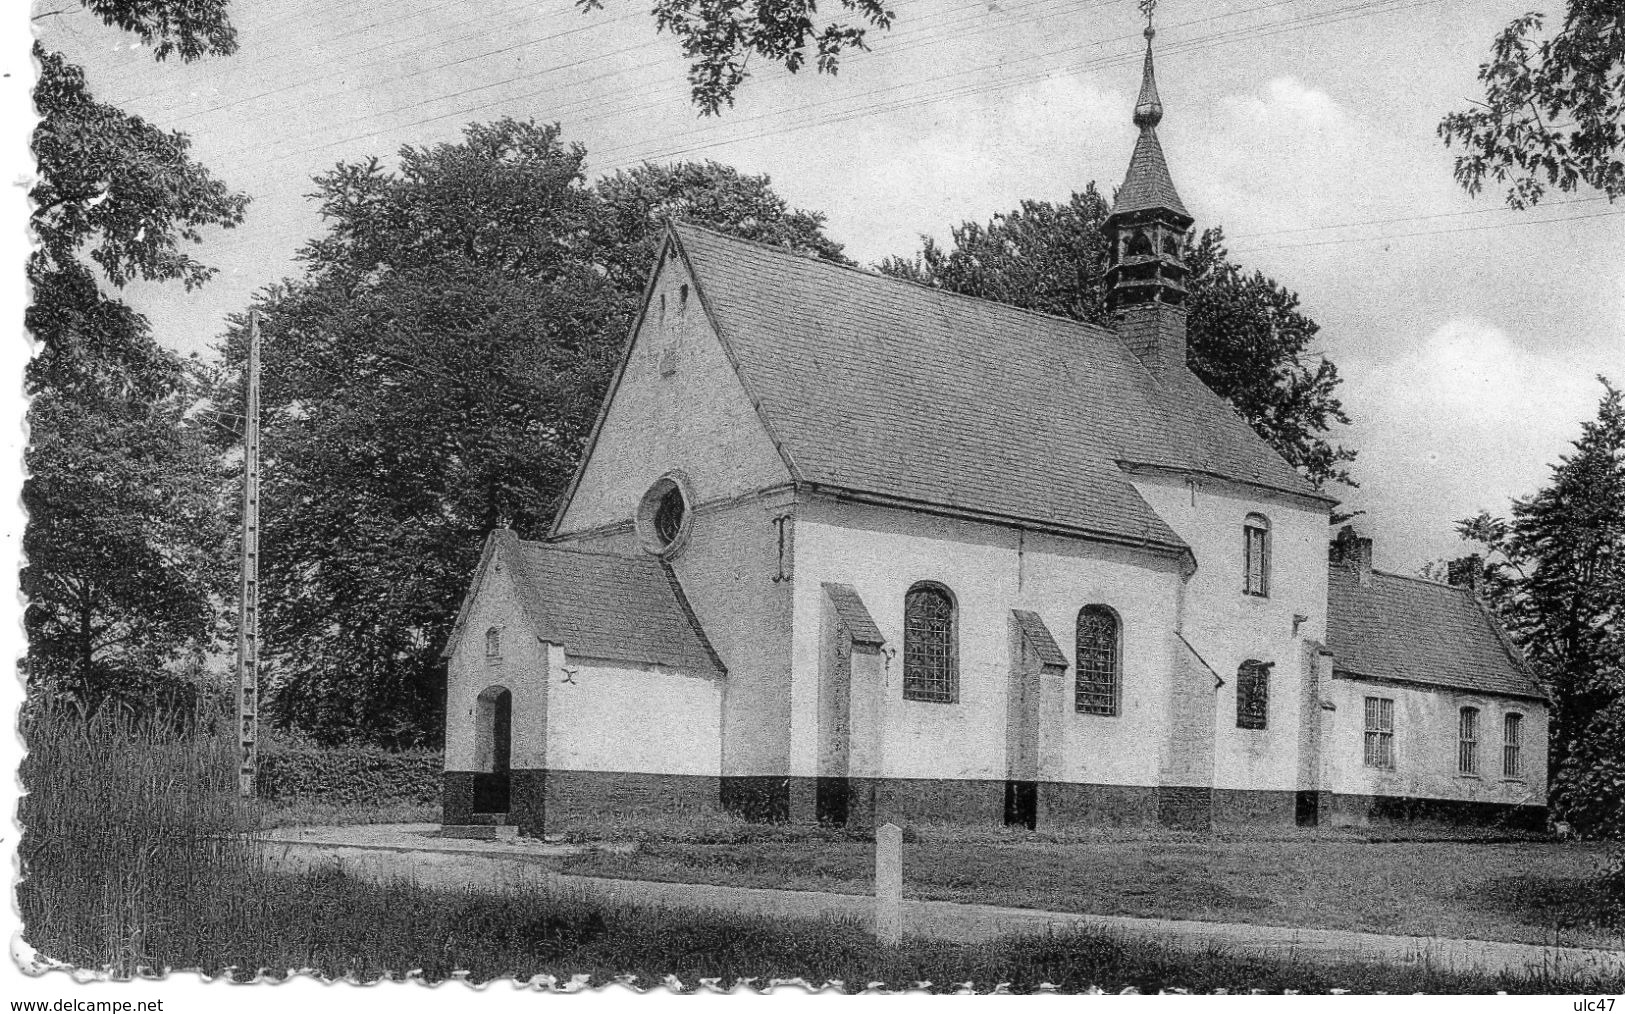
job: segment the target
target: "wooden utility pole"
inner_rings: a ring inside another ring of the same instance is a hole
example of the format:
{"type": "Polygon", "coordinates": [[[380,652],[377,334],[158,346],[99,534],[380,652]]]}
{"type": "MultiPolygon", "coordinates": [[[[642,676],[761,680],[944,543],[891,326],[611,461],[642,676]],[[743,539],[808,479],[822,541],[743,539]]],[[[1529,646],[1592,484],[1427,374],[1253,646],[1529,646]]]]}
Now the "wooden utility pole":
{"type": "Polygon", "coordinates": [[[244,487],[238,656],[239,683],[237,699],[240,734],[239,791],[244,798],[254,797],[257,771],[257,730],[259,635],[259,593],[258,574],[260,423],[259,415],[260,343],[258,310],[251,310],[249,315],[244,442],[244,487]]]}

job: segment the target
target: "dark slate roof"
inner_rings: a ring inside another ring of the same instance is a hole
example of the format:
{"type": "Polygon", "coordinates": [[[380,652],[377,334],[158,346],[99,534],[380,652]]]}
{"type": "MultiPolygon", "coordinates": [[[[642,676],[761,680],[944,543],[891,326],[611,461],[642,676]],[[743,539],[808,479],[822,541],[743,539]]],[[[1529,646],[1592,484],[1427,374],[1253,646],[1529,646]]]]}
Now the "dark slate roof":
{"type": "Polygon", "coordinates": [[[797,479],[828,487],[1180,549],[1184,544],[1126,481],[1119,460],[1201,471],[1294,493],[1320,495],[1189,370],[1171,370],[1159,381],[1110,330],[906,282],[680,224],[674,229],[730,356],[797,479]]]}
{"type": "Polygon", "coordinates": [[[825,582],[822,586],[854,643],[862,646],[878,648],[884,645],[885,639],[855,588],[849,585],[825,582]]]}
{"type": "Polygon", "coordinates": [[[1433,582],[1373,571],[1369,586],[1362,587],[1354,570],[1346,565],[1330,565],[1326,645],[1334,657],[1335,675],[1392,680],[1466,691],[1544,699],[1548,698],[1484,608],[1465,590],[1433,582]]]}
{"type": "Polygon", "coordinates": [[[1017,609],[1011,610],[1022,636],[1038,657],[1042,666],[1064,668],[1068,665],[1067,660],[1040,616],[1035,612],[1017,609]]]}
{"type": "MultiPolygon", "coordinates": [[[[491,536],[471,596],[477,592],[487,567],[499,565],[508,568],[521,603],[539,639],[563,646],[570,655],[664,665],[702,676],[723,676],[725,671],[688,606],[676,578],[660,560],[647,556],[631,557],[519,540],[512,531],[500,530],[491,536]]],[[[447,655],[462,633],[461,616],[447,655]]]]}
{"type": "Polygon", "coordinates": [[[1137,212],[1167,209],[1175,212],[1187,220],[1191,219],[1176,191],[1155,128],[1143,128],[1136,143],[1123,185],[1118,191],[1112,210],[1114,216],[1137,212]]]}

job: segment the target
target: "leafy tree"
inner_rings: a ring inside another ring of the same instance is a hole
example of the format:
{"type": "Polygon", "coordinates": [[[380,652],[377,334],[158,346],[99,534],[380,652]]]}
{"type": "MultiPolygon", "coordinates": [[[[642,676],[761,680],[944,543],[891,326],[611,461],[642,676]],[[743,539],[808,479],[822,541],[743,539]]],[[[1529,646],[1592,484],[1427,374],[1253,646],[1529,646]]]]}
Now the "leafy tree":
{"type": "Polygon", "coordinates": [[[1092,183],[1081,193],[1074,193],[1065,205],[1026,200],[1013,212],[996,215],[987,226],[968,221],[952,229],[952,245],[945,249],[928,236],[920,253],[911,258],[889,257],[878,266],[887,274],[1041,312],[1101,324],[1109,322],[1102,277],[1108,247],[1101,226],[1111,209],[1092,183]]]}
{"type": "Polygon", "coordinates": [[[224,591],[219,547],[227,541],[218,498],[222,484],[217,456],[183,418],[184,400],[174,396],[153,404],[131,399],[97,405],[47,391],[36,396],[30,410],[29,478],[24,495],[31,516],[23,540],[28,562],[22,576],[29,644],[29,678],[35,690],[76,701],[92,712],[111,702],[145,711],[169,698],[177,689],[169,668],[212,643],[218,635],[215,603],[224,591]]]}
{"type": "MultiPolygon", "coordinates": [[[[1229,400],[1256,431],[1317,486],[1331,480],[1354,484],[1346,466],[1356,453],[1325,438],[1334,423],[1349,422],[1335,393],[1341,381],[1335,364],[1308,351],[1319,326],[1299,310],[1299,297],[1260,272],[1249,273],[1230,260],[1220,229],[1209,229],[1187,244],[1184,255],[1189,268],[1189,365],[1217,393],[1229,400]]],[[[952,229],[952,243],[946,250],[927,238],[923,250],[913,258],[888,258],[879,267],[885,273],[984,298],[1098,324],[1109,323],[1103,283],[1107,247],[1101,228],[1111,208],[1092,184],[1064,205],[1025,200],[1016,211],[996,216],[985,226],[970,221],[952,229]]]]}
{"type": "Polygon", "coordinates": [[[1539,203],[1549,185],[1570,193],[1583,184],[1600,190],[1612,201],[1625,194],[1625,7],[1617,0],[1569,0],[1561,31],[1549,38],[1536,40],[1546,20],[1540,13],[1529,12],[1511,22],[1494,41],[1490,60],[1480,67],[1478,77],[1485,87],[1485,100],[1469,110],[1451,113],[1440,122],[1438,132],[1447,146],[1459,143],[1465,152],[1455,160],[1455,178],[1468,193],[1478,195],[1487,181],[1508,185],[1507,204],[1519,209],[1539,203]]]}
{"type": "Polygon", "coordinates": [[[1560,459],[1547,486],[1533,496],[1513,502],[1510,520],[1483,513],[1457,523],[1463,537],[1483,548],[1485,596],[1548,686],[1555,702],[1550,740],[1555,809],[1582,830],[1625,836],[1625,771],[1615,750],[1625,743],[1625,402],[1620,391],[1603,379],[1605,391],[1596,419],[1586,422],[1572,452],[1560,459]]]}
{"type": "Polygon", "coordinates": [[[840,263],[849,263],[840,245],[824,235],[825,215],[792,207],[772,189],[768,175],[749,176],[713,161],[660,165],[648,163],[601,178],[593,187],[603,207],[597,221],[595,255],[617,287],[634,296],[641,291],[657,256],[667,220],[684,220],[700,223],[746,239],[791,248],[840,263]]]}
{"type": "Polygon", "coordinates": [[[59,8],[34,15],[35,22],[65,15],[77,5],[107,24],[135,34],[151,51],[154,58],[161,61],[178,54],[184,62],[191,62],[208,55],[230,55],[237,50],[236,33],[228,18],[229,0],[78,0],[59,8]]]}
{"type": "MultiPolygon", "coordinates": [[[[745,176],[723,166],[645,166],[589,186],[582,175],[583,149],[563,143],[559,127],[509,120],[469,126],[460,142],[401,150],[398,168],[386,170],[376,159],[341,165],[316,180],[327,231],[302,249],[303,275],[259,296],[266,316],[262,398],[265,426],[262,564],[266,645],[273,665],[267,711],[274,720],[328,742],[361,739],[394,746],[438,741],[445,674],[439,657],[487,532],[502,524],[532,538],[545,533],[589,432],[654,258],[661,222],[674,214],[748,236],[838,258],[840,248],[821,235],[821,217],[787,207],[762,177],[745,176]]],[[[224,350],[229,370],[240,370],[245,345],[239,320],[224,350]]],[[[240,402],[240,377],[232,374],[220,392],[221,403],[240,402]]]]}
{"type": "MultiPolygon", "coordinates": [[[[805,66],[811,47],[818,72],[837,74],[840,54],[851,49],[866,50],[868,28],[889,29],[895,17],[882,0],[839,0],[850,19],[817,22],[817,0],[654,0],[652,11],[659,32],[669,32],[679,41],[685,56],[692,61],[688,75],[693,103],[706,115],[716,115],[724,104],[732,107],[736,91],[746,79],[749,59],[755,56],[780,65],[793,73],[805,66]]],[[[575,0],[582,11],[601,11],[604,0],[575,0]]]]}
{"type": "MultiPolygon", "coordinates": [[[[31,192],[36,248],[25,265],[34,296],[24,321],[42,347],[27,369],[26,388],[33,397],[23,499],[30,518],[23,542],[28,562],[21,575],[29,639],[28,671],[32,689],[73,697],[92,710],[112,700],[142,707],[170,694],[174,664],[204,649],[216,637],[214,606],[220,589],[219,463],[185,415],[196,392],[184,364],[156,343],[147,320],[103,288],[120,288],[133,278],[199,285],[213,273],[184,250],[208,226],[237,224],[247,204],[188,157],[189,141],[94,99],[79,68],[35,44],[41,73],[33,96],[42,118],[32,137],[40,178],[31,192]]],[[[174,52],[186,60],[235,48],[223,3],[213,0],[86,0],[84,7],[105,21],[136,31],[160,60],[174,52]]]]}

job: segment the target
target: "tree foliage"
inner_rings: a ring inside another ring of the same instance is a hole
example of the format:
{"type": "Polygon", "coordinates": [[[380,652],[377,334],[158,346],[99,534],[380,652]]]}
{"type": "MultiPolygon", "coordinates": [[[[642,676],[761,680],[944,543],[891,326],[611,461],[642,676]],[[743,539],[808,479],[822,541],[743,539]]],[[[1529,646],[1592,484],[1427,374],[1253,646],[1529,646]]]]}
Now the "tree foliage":
{"type": "MultiPolygon", "coordinates": [[[[660,32],[672,33],[691,62],[688,76],[692,101],[706,115],[717,115],[724,105],[732,107],[737,90],[748,77],[747,65],[752,57],[758,57],[795,73],[805,66],[810,54],[819,73],[837,74],[841,54],[852,49],[866,50],[869,29],[889,30],[895,16],[882,0],[839,0],[848,17],[835,20],[818,20],[816,0],[654,0],[651,12],[660,32]]],[[[601,11],[604,0],[575,0],[582,11],[601,11]]]]}
{"type": "MultiPolygon", "coordinates": [[[[1356,453],[1326,439],[1333,425],[1349,422],[1335,393],[1341,381],[1334,363],[1310,352],[1319,326],[1300,310],[1298,296],[1258,271],[1249,273],[1230,259],[1220,229],[1209,229],[1187,244],[1184,255],[1189,268],[1189,366],[1215,392],[1229,400],[1258,433],[1317,486],[1331,480],[1353,484],[1347,467],[1356,453]]],[[[979,297],[1102,325],[1110,323],[1103,282],[1108,248],[1101,228],[1111,208],[1092,184],[1063,205],[1031,200],[983,225],[969,221],[953,228],[951,245],[946,249],[927,238],[920,253],[911,258],[889,258],[879,266],[885,273],[979,297]]]]}
{"type": "Polygon", "coordinates": [[[752,176],[713,161],[659,165],[648,163],[601,178],[594,189],[601,206],[597,221],[594,255],[617,286],[632,295],[640,292],[657,257],[667,221],[678,220],[702,223],[745,239],[791,248],[840,263],[851,263],[842,252],[842,246],[824,235],[825,215],[793,207],[772,189],[768,175],[752,176]]]}
{"type": "MultiPolygon", "coordinates": [[[[229,21],[228,10],[230,0],[78,0],[79,5],[104,23],[136,35],[158,61],[177,54],[184,62],[191,62],[208,55],[230,55],[237,50],[236,31],[229,21]]],[[[65,7],[35,15],[35,21],[65,13],[73,7],[71,3],[65,7]]]]}
{"type": "Polygon", "coordinates": [[[1482,586],[1487,600],[1548,686],[1554,700],[1550,741],[1554,808],[1582,830],[1625,837],[1625,768],[1617,751],[1625,742],[1625,404],[1620,391],[1603,379],[1605,390],[1596,418],[1585,423],[1572,452],[1560,458],[1547,485],[1533,496],[1514,501],[1509,519],[1484,512],[1458,523],[1458,532],[1483,550],[1482,586]]]}
{"type": "Polygon", "coordinates": [[[1469,194],[1479,194],[1487,181],[1508,185],[1507,204],[1520,209],[1539,203],[1549,186],[1570,193],[1583,184],[1600,190],[1612,201],[1625,194],[1625,5],[1616,0],[1569,0],[1561,31],[1549,38],[1536,40],[1546,18],[1532,11],[1512,21],[1494,41],[1490,60],[1480,67],[1478,76],[1485,88],[1485,100],[1471,109],[1451,113],[1439,124],[1438,133],[1447,146],[1459,143],[1465,151],[1455,160],[1455,177],[1469,194]]]}
{"type": "MultiPolygon", "coordinates": [[[[154,339],[148,320],[110,293],[133,279],[202,284],[213,272],[187,252],[207,227],[236,225],[248,203],[191,160],[186,136],[167,132],[93,98],[80,68],[35,44],[40,73],[34,96],[41,118],[32,140],[40,177],[31,192],[36,248],[25,265],[33,296],[24,321],[41,348],[27,368],[30,436],[23,500],[29,514],[21,585],[25,596],[29,678],[32,689],[69,697],[91,710],[112,701],[137,708],[174,695],[176,669],[214,643],[221,583],[220,462],[186,414],[197,393],[189,370],[154,339]]],[[[159,59],[176,52],[184,59],[232,49],[231,30],[219,0],[86,0],[93,15],[136,32],[159,59]]]]}
{"type": "MultiPolygon", "coordinates": [[[[402,150],[395,170],[373,160],[341,165],[315,181],[327,230],[302,249],[303,275],[263,293],[256,303],[266,314],[264,351],[263,568],[265,636],[271,669],[268,715],[326,742],[362,739],[394,747],[439,741],[444,673],[440,655],[487,532],[504,524],[531,538],[544,534],[581,453],[654,260],[664,219],[675,215],[750,237],[836,258],[840,248],[821,235],[821,217],[789,207],[765,180],[718,165],[644,166],[588,186],[582,174],[583,150],[563,142],[558,126],[507,120],[469,126],[460,142],[402,150]]],[[[244,345],[240,320],[225,347],[230,372],[219,403],[238,404],[244,345]]]]}

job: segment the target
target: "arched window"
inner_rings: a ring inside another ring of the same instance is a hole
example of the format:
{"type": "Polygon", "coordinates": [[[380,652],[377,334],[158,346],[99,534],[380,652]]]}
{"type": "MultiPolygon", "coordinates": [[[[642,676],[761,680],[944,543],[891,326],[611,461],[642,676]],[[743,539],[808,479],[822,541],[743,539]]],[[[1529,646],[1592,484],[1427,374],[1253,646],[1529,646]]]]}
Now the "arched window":
{"type": "Polygon", "coordinates": [[[493,626],[486,631],[485,640],[485,653],[487,658],[498,658],[502,655],[501,632],[498,627],[493,626]]]}
{"type": "Polygon", "coordinates": [[[1458,762],[1458,773],[1466,775],[1477,775],[1479,770],[1478,751],[1478,729],[1479,709],[1472,707],[1463,707],[1459,713],[1458,762]]]}
{"type": "Polygon", "coordinates": [[[1145,256],[1152,255],[1155,251],[1153,241],[1145,231],[1136,231],[1128,242],[1127,251],[1127,256],[1145,256]]]}
{"type": "Polygon", "coordinates": [[[1264,597],[1269,596],[1270,566],[1270,522],[1263,514],[1251,513],[1246,516],[1244,527],[1244,590],[1246,594],[1264,597]]]}
{"type": "Polygon", "coordinates": [[[1247,660],[1238,668],[1236,693],[1237,707],[1236,726],[1241,729],[1262,730],[1267,728],[1269,688],[1269,671],[1273,664],[1254,660],[1247,660]]]}
{"type": "Polygon", "coordinates": [[[1075,707],[1079,713],[1109,716],[1117,716],[1120,675],[1120,630],[1116,613],[1103,605],[1089,605],[1079,611],[1076,627],[1076,674],[1075,707]]]}
{"type": "Polygon", "coordinates": [[[958,691],[956,606],[951,592],[943,586],[931,583],[921,583],[912,587],[905,596],[905,616],[903,678],[903,696],[907,700],[949,703],[957,702],[958,691]]]}

